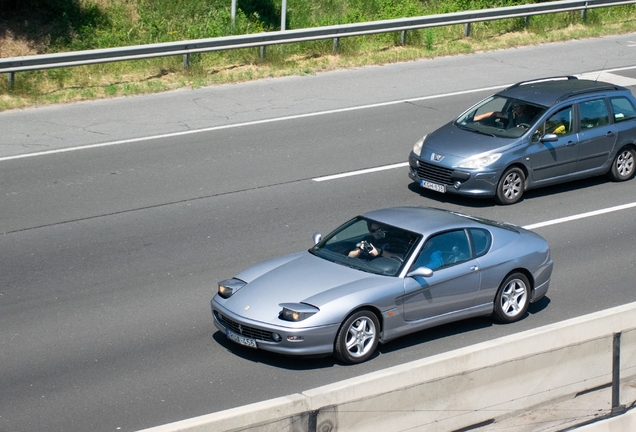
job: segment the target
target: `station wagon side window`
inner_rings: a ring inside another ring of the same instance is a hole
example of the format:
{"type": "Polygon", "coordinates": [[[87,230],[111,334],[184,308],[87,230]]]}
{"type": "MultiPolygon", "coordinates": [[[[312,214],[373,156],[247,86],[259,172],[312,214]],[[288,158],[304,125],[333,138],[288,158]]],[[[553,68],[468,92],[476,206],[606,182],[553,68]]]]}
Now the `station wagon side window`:
{"type": "Polygon", "coordinates": [[[573,132],[573,106],[569,106],[559,110],[550,116],[535,132],[532,137],[532,142],[537,142],[546,134],[566,135],[573,132]]]}
{"type": "Polygon", "coordinates": [[[614,97],[610,99],[615,123],[621,122],[627,120],[636,118],[636,110],[631,102],[628,98],[624,97],[614,97]]]}
{"type": "Polygon", "coordinates": [[[427,267],[433,270],[450,266],[469,260],[471,255],[468,239],[466,231],[462,229],[439,234],[428,239],[418,257],[412,267],[412,269],[420,267],[427,267]]]}
{"type": "Polygon", "coordinates": [[[605,99],[597,99],[595,100],[587,101],[579,103],[579,109],[580,127],[582,131],[609,124],[609,113],[605,99]]]}

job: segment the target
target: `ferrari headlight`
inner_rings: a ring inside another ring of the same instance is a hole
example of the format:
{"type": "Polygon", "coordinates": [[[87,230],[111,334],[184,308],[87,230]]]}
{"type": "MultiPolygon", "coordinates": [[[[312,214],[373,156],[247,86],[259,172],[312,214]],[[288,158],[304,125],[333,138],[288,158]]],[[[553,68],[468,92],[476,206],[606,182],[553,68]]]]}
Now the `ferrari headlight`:
{"type": "Polygon", "coordinates": [[[295,304],[287,303],[285,304],[280,304],[282,310],[280,313],[279,318],[286,321],[296,322],[304,320],[317,313],[319,309],[313,306],[305,304],[295,304]]]}
{"type": "Polygon", "coordinates": [[[226,299],[230,297],[234,294],[241,288],[246,285],[246,282],[234,278],[219,282],[218,287],[218,293],[221,297],[226,299]]]}
{"type": "Polygon", "coordinates": [[[417,155],[418,156],[420,156],[424,141],[425,141],[426,135],[421,138],[421,139],[417,141],[413,147],[413,153],[417,155]]]}
{"type": "Polygon", "coordinates": [[[463,161],[459,164],[459,168],[482,168],[490,165],[495,162],[501,157],[501,153],[493,153],[495,154],[481,155],[476,157],[472,157],[463,161]]]}

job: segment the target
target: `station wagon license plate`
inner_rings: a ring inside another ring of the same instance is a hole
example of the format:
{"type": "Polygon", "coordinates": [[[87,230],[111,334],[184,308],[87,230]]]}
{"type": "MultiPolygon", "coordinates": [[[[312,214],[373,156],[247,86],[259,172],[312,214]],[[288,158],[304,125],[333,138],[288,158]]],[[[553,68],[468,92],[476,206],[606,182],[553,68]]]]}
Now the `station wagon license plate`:
{"type": "Polygon", "coordinates": [[[445,193],[446,191],[446,186],[442,184],[439,184],[423,180],[420,180],[420,186],[424,188],[436,191],[441,193],[445,193]]]}
{"type": "Polygon", "coordinates": [[[247,346],[253,348],[257,348],[256,340],[242,336],[230,331],[229,329],[226,329],[226,334],[227,338],[241,345],[247,346]]]}

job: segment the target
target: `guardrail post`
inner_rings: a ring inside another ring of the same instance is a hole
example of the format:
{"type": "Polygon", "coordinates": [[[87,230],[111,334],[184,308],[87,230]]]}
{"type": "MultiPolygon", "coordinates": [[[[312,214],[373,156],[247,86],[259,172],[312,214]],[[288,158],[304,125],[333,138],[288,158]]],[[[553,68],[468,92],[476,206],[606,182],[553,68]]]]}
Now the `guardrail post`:
{"type": "Polygon", "coordinates": [[[9,89],[12,89],[14,84],[14,72],[9,72],[8,75],[8,85],[9,89]]]}
{"type": "Polygon", "coordinates": [[[525,16],[524,18],[524,22],[525,28],[529,28],[530,16],[525,16]]]}
{"type": "Polygon", "coordinates": [[[183,65],[184,69],[188,69],[190,65],[190,57],[189,53],[183,55],[183,65]]]}
{"type": "Polygon", "coordinates": [[[622,414],[626,411],[625,405],[620,405],[620,397],[619,393],[620,387],[620,348],[621,332],[613,334],[613,347],[612,380],[612,405],[611,416],[622,414]]]}
{"type": "Polygon", "coordinates": [[[333,53],[337,53],[339,49],[340,42],[340,38],[334,38],[333,41],[333,53]]]}
{"type": "Polygon", "coordinates": [[[266,55],[266,46],[260,46],[259,55],[260,59],[264,59],[266,55]]]}
{"type": "Polygon", "coordinates": [[[465,23],[464,26],[464,37],[469,37],[470,35],[470,23],[465,23]]]}
{"type": "Polygon", "coordinates": [[[588,2],[587,3],[586,1],[584,9],[581,10],[581,19],[583,22],[587,22],[586,21],[587,14],[588,2]]]}
{"type": "Polygon", "coordinates": [[[404,31],[401,31],[400,44],[401,46],[405,45],[406,34],[406,30],[402,30],[404,31]]]}

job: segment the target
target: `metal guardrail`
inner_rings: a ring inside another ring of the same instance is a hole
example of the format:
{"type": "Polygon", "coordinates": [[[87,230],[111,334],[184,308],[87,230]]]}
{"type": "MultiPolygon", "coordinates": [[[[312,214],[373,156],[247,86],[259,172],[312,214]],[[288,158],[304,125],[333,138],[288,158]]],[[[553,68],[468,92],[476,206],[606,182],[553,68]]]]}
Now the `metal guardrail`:
{"type": "MultiPolygon", "coordinates": [[[[243,35],[121,47],[113,48],[6,58],[0,58],[0,73],[8,73],[11,84],[15,72],[77,66],[120,61],[136,60],[148,58],[178,55],[215,51],[254,47],[263,47],[271,45],[334,39],[334,48],[337,47],[339,38],[418,29],[452,25],[465,25],[465,35],[470,33],[470,23],[531,16],[545,14],[580,10],[583,15],[587,9],[636,4],[636,0],[564,0],[540,3],[489,9],[369,22],[243,35]]],[[[188,65],[188,58],[184,56],[184,67],[188,65]]]]}

